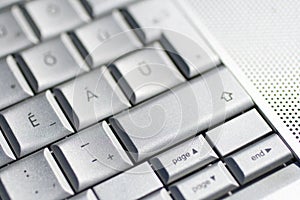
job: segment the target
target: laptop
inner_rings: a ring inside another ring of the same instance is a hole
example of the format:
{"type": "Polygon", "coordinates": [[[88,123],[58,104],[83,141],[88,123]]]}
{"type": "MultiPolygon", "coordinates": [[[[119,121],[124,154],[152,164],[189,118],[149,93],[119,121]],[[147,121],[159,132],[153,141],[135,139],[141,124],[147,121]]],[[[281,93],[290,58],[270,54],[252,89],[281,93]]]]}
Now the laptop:
{"type": "Polygon", "coordinates": [[[86,200],[111,199],[175,200],[188,199],[298,199],[297,191],[300,184],[300,171],[298,162],[300,137],[299,64],[299,1],[282,1],[191,0],[0,0],[0,197],[5,200],[58,199],[86,200]]]}

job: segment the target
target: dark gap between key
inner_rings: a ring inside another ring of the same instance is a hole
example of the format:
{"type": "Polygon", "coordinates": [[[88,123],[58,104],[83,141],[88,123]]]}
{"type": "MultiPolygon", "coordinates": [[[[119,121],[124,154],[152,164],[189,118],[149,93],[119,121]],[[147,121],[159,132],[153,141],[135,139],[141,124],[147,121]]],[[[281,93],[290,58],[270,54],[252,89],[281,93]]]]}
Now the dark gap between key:
{"type": "Polygon", "coordinates": [[[81,5],[84,7],[91,18],[92,19],[94,19],[92,7],[90,5],[86,0],[80,0],[81,5]]]}
{"type": "Polygon", "coordinates": [[[85,63],[86,62],[90,68],[90,70],[93,66],[93,63],[91,58],[87,55],[89,55],[88,51],[87,51],[82,43],[79,39],[74,32],[68,32],[67,34],[71,39],[71,40],[74,44],[77,49],[82,57],[85,63]]]}
{"type": "Polygon", "coordinates": [[[41,40],[41,33],[37,26],[36,25],[34,21],[30,15],[27,11],[22,4],[19,6],[26,19],[29,23],[33,31],[38,38],[40,42],[41,40]]]}

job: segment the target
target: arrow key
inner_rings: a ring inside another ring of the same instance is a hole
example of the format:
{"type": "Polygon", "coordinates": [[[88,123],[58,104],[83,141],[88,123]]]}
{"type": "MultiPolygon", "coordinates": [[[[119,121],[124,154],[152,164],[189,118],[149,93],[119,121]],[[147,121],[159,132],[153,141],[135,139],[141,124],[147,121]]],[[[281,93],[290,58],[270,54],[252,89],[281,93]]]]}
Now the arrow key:
{"type": "Polygon", "coordinates": [[[240,184],[246,183],[262,175],[275,168],[292,159],[292,154],[278,136],[274,134],[264,139],[259,142],[252,145],[224,159],[229,168],[238,180],[240,184]]]}
{"type": "Polygon", "coordinates": [[[167,184],[176,180],[187,174],[204,166],[216,160],[217,156],[213,150],[209,145],[202,135],[196,137],[181,144],[165,152],[150,160],[151,163],[154,167],[164,183],[167,184]]]}
{"type": "Polygon", "coordinates": [[[220,160],[219,162],[200,171],[171,185],[170,190],[173,196],[176,200],[181,199],[215,199],[220,197],[232,190],[238,186],[237,182],[234,179],[220,160]]]}

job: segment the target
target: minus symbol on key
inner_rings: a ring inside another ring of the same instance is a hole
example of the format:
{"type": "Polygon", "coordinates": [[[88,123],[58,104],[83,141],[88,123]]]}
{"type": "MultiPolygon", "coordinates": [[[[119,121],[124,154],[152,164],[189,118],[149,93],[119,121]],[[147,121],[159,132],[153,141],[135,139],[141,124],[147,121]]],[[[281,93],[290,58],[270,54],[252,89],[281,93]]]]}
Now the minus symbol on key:
{"type": "Polygon", "coordinates": [[[83,148],[88,145],[90,144],[88,143],[81,145],[81,148],[83,148]]]}
{"type": "Polygon", "coordinates": [[[56,124],[56,122],[54,122],[49,125],[50,126],[52,126],[56,124]]]}

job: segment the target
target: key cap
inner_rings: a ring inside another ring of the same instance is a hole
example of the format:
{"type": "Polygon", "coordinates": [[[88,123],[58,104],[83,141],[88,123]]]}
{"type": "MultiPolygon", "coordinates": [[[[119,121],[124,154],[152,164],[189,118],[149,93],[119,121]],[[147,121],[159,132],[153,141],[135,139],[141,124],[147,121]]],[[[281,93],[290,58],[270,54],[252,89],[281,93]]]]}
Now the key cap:
{"type": "Polygon", "coordinates": [[[8,54],[13,53],[22,49],[26,47],[28,47],[38,42],[38,40],[31,29],[29,24],[26,21],[21,11],[17,6],[13,6],[11,9],[1,13],[0,16],[0,57],[2,57],[8,54]]]}
{"type": "Polygon", "coordinates": [[[155,192],[151,194],[146,196],[147,197],[142,198],[142,200],[172,200],[172,199],[169,194],[166,190],[167,189],[162,188],[164,189],[160,189],[160,190],[155,192]]]}
{"type": "MultiPolygon", "coordinates": [[[[279,199],[287,199],[285,198],[292,199],[291,195],[298,191],[300,182],[300,170],[298,164],[292,164],[268,176],[263,179],[256,182],[234,194],[225,199],[228,200],[238,200],[242,199],[247,200],[257,200],[262,199],[266,200],[279,199]]],[[[298,194],[297,194],[295,199],[298,199],[298,194]]]]}
{"type": "Polygon", "coordinates": [[[33,94],[30,88],[18,67],[15,61],[12,56],[8,56],[8,57],[0,59],[0,92],[1,96],[0,101],[0,110],[11,105],[16,103],[33,95],[33,94]]]}
{"type": "Polygon", "coordinates": [[[116,200],[120,199],[125,199],[129,200],[134,199],[138,199],[162,187],[162,183],[159,180],[150,166],[147,162],[145,162],[121,174],[98,185],[93,188],[97,196],[102,200],[108,200],[112,199],[116,200]]]}
{"type": "Polygon", "coordinates": [[[183,77],[176,68],[176,67],[169,58],[158,43],[153,44],[153,45],[129,55],[115,62],[111,67],[113,75],[116,77],[120,86],[123,90],[126,95],[134,105],[135,104],[139,103],[155,95],[173,87],[178,84],[182,83],[185,79],[183,77]]]}
{"type": "Polygon", "coordinates": [[[179,68],[184,75],[188,78],[192,78],[209,70],[214,67],[218,66],[221,63],[217,55],[206,45],[202,39],[195,40],[173,31],[169,31],[164,33],[161,41],[163,46],[167,51],[179,68]]]}
{"type": "Polygon", "coordinates": [[[58,159],[76,191],[80,191],[107,178],[132,166],[132,163],[105,121],[103,123],[97,124],[53,145],[52,148],[54,151],[55,155],[58,159]]]}
{"type": "Polygon", "coordinates": [[[40,92],[51,87],[76,76],[84,72],[89,70],[88,66],[84,62],[79,53],[76,54],[75,46],[73,46],[71,41],[66,34],[62,36],[48,41],[40,44],[24,51],[20,53],[22,59],[18,58],[23,71],[27,77],[35,92],[40,92]],[[71,51],[67,50],[70,49],[71,51]]]}
{"type": "Polygon", "coordinates": [[[0,122],[2,126],[4,132],[17,156],[17,157],[21,157],[38,149],[46,145],[72,133],[73,131],[67,120],[55,100],[50,91],[46,91],[46,92],[39,95],[7,109],[1,112],[1,117],[0,122]]]}
{"type": "Polygon", "coordinates": [[[90,190],[87,190],[79,194],[78,194],[75,196],[69,199],[70,200],[98,200],[96,196],[92,190],[93,189],[88,189],[90,190]]]}
{"type": "Polygon", "coordinates": [[[161,37],[162,44],[168,51],[175,62],[177,63],[181,70],[187,78],[191,78],[212,68],[220,63],[218,56],[212,51],[188,21],[188,20],[176,7],[173,1],[166,1],[162,2],[158,0],[154,1],[143,1],[130,6],[128,9],[131,14],[141,29],[136,29],[139,36],[143,39],[146,44],[161,37]],[[157,8],[154,10],[148,8],[157,8]]]}
{"type": "Polygon", "coordinates": [[[222,196],[233,189],[237,187],[238,185],[221,161],[217,163],[178,182],[177,182],[170,187],[170,190],[173,196],[176,200],[181,199],[215,199],[222,196]]]}
{"type": "Polygon", "coordinates": [[[88,15],[78,1],[68,0],[43,0],[39,1],[35,1],[29,2],[25,4],[25,8],[29,14],[37,28],[38,34],[41,39],[45,39],[59,34],[60,33],[67,31],[76,27],[84,23],[89,21],[89,17],[88,15]]]}
{"type": "Polygon", "coordinates": [[[112,62],[116,59],[134,50],[142,47],[142,45],[136,37],[132,30],[131,31],[129,27],[119,12],[115,11],[110,15],[99,19],[74,31],[75,33],[81,43],[82,43],[83,47],[78,48],[85,48],[86,52],[82,55],[92,67],[97,67],[103,64],[106,64],[112,62]]]}
{"type": "Polygon", "coordinates": [[[60,103],[64,109],[67,115],[77,130],[82,129],[116,113],[117,113],[131,106],[130,105],[125,96],[117,85],[113,78],[110,74],[106,67],[101,67],[82,76],[78,77],[74,80],[66,83],[54,89],[54,92],[60,103]]]}
{"type": "Polygon", "coordinates": [[[185,34],[189,33],[189,38],[199,38],[198,34],[189,22],[187,18],[183,14],[177,7],[176,3],[170,0],[161,1],[159,0],[144,0],[131,5],[127,7],[127,13],[125,10],[125,17],[132,17],[128,19],[129,23],[133,26],[139,26],[134,28],[141,28],[136,30],[139,36],[146,44],[159,39],[164,32],[170,30],[177,31],[181,34],[185,34]],[[132,24],[135,22],[137,24],[132,24]]]}
{"type": "Polygon", "coordinates": [[[119,8],[128,4],[137,0],[116,0],[112,1],[106,0],[87,0],[87,8],[93,16],[102,16],[108,13],[117,8],[119,8]]]}
{"type": "Polygon", "coordinates": [[[216,147],[220,154],[224,156],[237,149],[271,132],[272,130],[256,110],[253,109],[211,130],[206,133],[206,138],[212,145],[212,146],[216,147]]]}
{"type": "Polygon", "coordinates": [[[128,20],[133,26],[140,37],[146,44],[158,39],[162,37],[162,45],[170,52],[170,54],[181,70],[187,78],[191,78],[212,68],[220,64],[220,61],[218,57],[211,49],[193,26],[186,17],[177,7],[175,1],[167,0],[163,1],[157,0],[146,0],[130,5],[128,8],[129,15],[124,15],[131,16],[128,20]],[[139,27],[135,27],[137,23],[139,27]]]}
{"type": "Polygon", "coordinates": [[[66,180],[63,175],[48,149],[44,149],[40,151],[31,155],[8,166],[2,169],[0,173],[1,179],[1,192],[0,194],[2,199],[19,199],[26,200],[41,199],[45,200],[58,199],[62,199],[74,194],[73,191],[66,180]]]}
{"type": "Polygon", "coordinates": [[[191,172],[204,166],[217,159],[218,158],[216,154],[209,145],[202,135],[187,141],[151,159],[150,161],[159,175],[162,181],[166,184],[168,184],[186,175],[191,172]]]}
{"type": "Polygon", "coordinates": [[[173,89],[169,92],[165,93],[126,112],[121,113],[115,116],[110,119],[112,126],[131,154],[135,161],[140,161],[161,151],[208,128],[224,121],[226,118],[231,117],[249,108],[253,105],[252,101],[232,75],[226,68],[221,67],[207,73],[201,77],[199,77],[187,83],[173,89]]]}
{"type": "Polygon", "coordinates": [[[239,182],[241,184],[246,183],[275,168],[292,159],[293,157],[291,153],[278,136],[274,134],[252,145],[247,148],[232,155],[226,158],[225,157],[225,161],[232,172],[239,182]]]}
{"type": "Polygon", "coordinates": [[[3,134],[0,129],[0,166],[2,166],[11,162],[15,160],[15,157],[13,153],[5,139],[3,134]]]}

